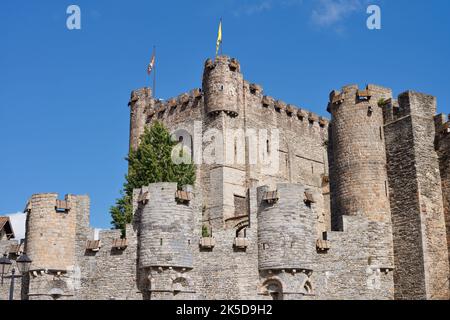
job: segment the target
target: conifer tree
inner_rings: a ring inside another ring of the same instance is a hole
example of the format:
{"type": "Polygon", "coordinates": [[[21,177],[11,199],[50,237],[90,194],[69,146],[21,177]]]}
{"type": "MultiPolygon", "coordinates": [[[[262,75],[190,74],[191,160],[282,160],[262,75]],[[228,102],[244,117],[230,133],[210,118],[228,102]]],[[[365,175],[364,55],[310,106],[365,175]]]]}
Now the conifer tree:
{"type": "Polygon", "coordinates": [[[182,148],[175,148],[179,143],[173,140],[171,135],[161,122],[155,122],[150,129],[146,128],[144,134],[142,135],[140,144],[136,151],[131,150],[127,159],[129,166],[129,171],[125,178],[125,182],[121,193],[122,197],[116,200],[116,205],[111,207],[110,211],[112,219],[112,225],[117,229],[121,229],[124,235],[126,224],[131,223],[133,215],[132,208],[132,197],[134,189],[149,185],[150,183],[165,182],[177,182],[179,189],[184,185],[193,185],[195,182],[195,166],[191,163],[177,163],[172,160],[172,154],[175,152],[180,152],[179,157],[186,158],[182,148]]]}

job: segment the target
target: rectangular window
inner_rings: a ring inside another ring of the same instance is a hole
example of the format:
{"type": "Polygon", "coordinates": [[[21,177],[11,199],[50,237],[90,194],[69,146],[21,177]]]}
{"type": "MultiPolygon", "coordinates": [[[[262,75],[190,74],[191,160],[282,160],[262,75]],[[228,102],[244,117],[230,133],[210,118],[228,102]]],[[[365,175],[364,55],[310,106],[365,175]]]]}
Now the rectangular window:
{"type": "Polygon", "coordinates": [[[235,215],[237,217],[248,215],[248,204],[247,197],[242,196],[238,195],[234,195],[234,199],[235,215]]]}

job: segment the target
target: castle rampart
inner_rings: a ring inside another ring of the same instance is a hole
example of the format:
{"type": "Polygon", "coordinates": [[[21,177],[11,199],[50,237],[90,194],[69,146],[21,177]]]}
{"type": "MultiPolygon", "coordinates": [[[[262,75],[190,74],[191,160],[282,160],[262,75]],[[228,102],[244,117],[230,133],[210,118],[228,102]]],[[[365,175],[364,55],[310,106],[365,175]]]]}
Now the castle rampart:
{"type": "Polygon", "coordinates": [[[318,246],[318,252],[311,280],[315,287],[316,299],[323,300],[347,299],[352,300],[392,300],[394,296],[394,289],[392,257],[392,237],[384,239],[386,228],[384,223],[371,221],[365,216],[350,216],[344,215],[342,219],[342,231],[327,232],[325,236],[326,240],[321,242],[321,247],[318,246]],[[374,242],[381,242],[376,251],[372,250],[374,242]],[[391,261],[389,265],[386,261],[391,261]]]}
{"type": "Polygon", "coordinates": [[[440,169],[442,184],[443,201],[444,209],[444,213],[446,226],[447,240],[447,246],[450,253],[450,117],[442,114],[435,117],[436,135],[436,148],[439,159],[440,169]]]}
{"type": "Polygon", "coordinates": [[[26,299],[228,299],[236,300],[305,299],[448,299],[448,259],[450,185],[448,159],[450,152],[449,123],[444,116],[435,116],[436,102],[435,97],[408,91],[394,100],[390,89],[372,85],[362,89],[353,84],[331,93],[328,108],[332,116],[331,121],[288,102],[266,95],[262,86],[245,80],[238,60],[221,56],[206,61],[201,89],[195,89],[164,101],[156,99],[148,88],[133,91],[130,103],[130,149],[136,149],[146,127],[160,120],[181,144],[190,148],[197,165],[197,184],[179,190],[176,183],[156,183],[133,190],[133,223],[126,226],[125,236],[118,230],[96,231],[89,226],[89,197],[70,195],[59,201],[57,194],[33,195],[28,204],[26,251],[33,260],[32,269],[22,283],[22,296],[26,299]],[[278,167],[272,171],[262,162],[254,162],[252,147],[258,145],[257,158],[276,160],[278,167]],[[222,152],[236,161],[208,162],[206,156],[222,152]]]}
{"type": "Polygon", "coordinates": [[[89,242],[84,242],[84,246],[81,250],[82,255],[79,259],[75,268],[69,274],[66,280],[69,284],[69,288],[74,289],[75,299],[90,300],[131,300],[142,299],[147,292],[143,287],[144,280],[138,270],[137,265],[138,242],[137,233],[132,225],[126,225],[126,238],[122,238],[120,230],[103,230],[99,232],[98,237],[95,237],[95,233],[92,228],[87,235],[89,242]]]}
{"type": "Polygon", "coordinates": [[[435,127],[433,119],[436,111],[436,99],[431,96],[409,91],[400,95],[398,99],[398,109],[394,118],[385,125],[390,193],[394,241],[395,267],[395,297],[401,299],[448,299],[448,274],[449,270],[442,196],[439,163],[434,144],[435,134],[435,127]]]}

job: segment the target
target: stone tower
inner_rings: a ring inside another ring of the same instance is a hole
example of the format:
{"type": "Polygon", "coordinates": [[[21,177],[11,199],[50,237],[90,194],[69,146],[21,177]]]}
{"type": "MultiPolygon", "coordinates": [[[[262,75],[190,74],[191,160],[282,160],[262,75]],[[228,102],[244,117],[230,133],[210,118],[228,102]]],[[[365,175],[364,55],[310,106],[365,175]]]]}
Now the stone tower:
{"type": "Polygon", "coordinates": [[[392,227],[389,194],[385,140],[383,126],[383,115],[382,102],[392,98],[392,90],[374,85],[369,85],[363,90],[359,90],[357,85],[351,85],[343,88],[341,92],[333,91],[330,96],[329,110],[332,116],[331,127],[331,143],[332,157],[330,173],[333,220],[333,229],[343,231],[342,216],[362,216],[368,220],[368,229],[369,247],[365,249],[369,254],[368,263],[369,267],[388,271],[394,269],[392,227]]]}
{"type": "Polygon", "coordinates": [[[148,114],[149,111],[154,104],[154,101],[152,97],[152,92],[150,88],[141,88],[143,89],[136,90],[132,92],[129,104],[130,108],[130,141],[129,145],[132,150],[136,150],[139,145],[140,137],[144,132],[148,114]]]}
{"type": "Polygon", "coordinates": [[[260,274],[268,290],[275,290],[271,293],[284,298],[299,299],[313,294],[313,288],[309,278],[313,271],[316,253],[316,235],[317,213],[313,207],[314,203],[305,203],[305,188],[299,184],[277,184],[277,191],[272,191],[267,187],[258,187],[258,266],[260,274]],[[277,292],[277,288],[283,288],[284,292],[277,292]]]}
{"type": "Polygon", "coordinates": [[[400,95],[398,101],[389,101],[385,107],[385,126],[393,227],[395,259],[396,270],[394,274],[396,299],[448,299],[449,295],[448,277],[449,269],[443,201],[438,155],[435,150],[435,127],[434,118],[436,111],[436,98],[429,95],[409,91],[400,95]]]}
{"type": "Polygon", "coordinates": [[[239,108],[242,102],[243,92],[243,76],[240,72],[240,65],[238,61],[225,56],[219,56],[214,60],[208,59],[205,64],[203,79],[203,89],[205,101],[205,109],[207,114],[216,114],[223,112],[231,116],[237,116],[240,112],[239,108]]]}
{"type": "Polygon", "coordinates": [[[237,60],[226,56],[218,56],[214,60],[208,59],[205,63],[203,78],[204,112],[203,123],[204,149],[204,159],[206,164],[201,169],[206,175],[203,179],[209,183],[205,199],[208,203],[206,217],[212,228],[222,228],[226,220],[235,217],[234,193],[238,191],[241,196],[245,197],[247,193],[247,181],[245,161],[238,163],[237,159],[229,159],[227,145],[233,145],[235,136],[227,137],[227,130],[242,130],[242,136],[245,136],[243,104],[244,98],[244,83],[243,76],[240,71],[240,65],[237,60]],[[208,141],[210,132],[217,132],[217,135],[208,141]],[[213,144],[215,149],[212,158],[209,150],[213,144]],[[212,161],[208,162],[208,156],[212,161]]]}
{"type": "Polygon", "coordinates": [[[388,190],[388,181],[386,167],[386,156],[383,126],[383,114],[382,109],[377,103],[382,99],[388,100],[392,95],[391,90],[371,85],[364,90],[359,90],[357,85],[351,85],[343,88],[341,92],[333,91],[330,96],[329,110],[332,116],[331,134],[332,156],[331,182],[332,202],[335,218],[333,222],[335,228],[341,229],[341,216],[346,215],[359,215],[367,217],[370,221],[383,222],[390,222],[390,208],[388,190]]]}
{"type": "Polygon", "coordinates": [[[193,267],[193,255],[192,251],[195,247],[197,237],[194,237],[194,212],[191,198],[192,192],[178,192],[176,183],[156,183],[143,188],[134,194],[138,197],[137,212],[137,218],[139,222],[138,251],[139,267],[144,276],[146,284],[146,291],[150,292],[149,299],[175,299],[188,299],[192,291],[192,281],[188,275],[193,267]]]}
{"type": "Polygon", "coordinates": [[[77,264],[77,257],[80,251],[84,250],[84,238],[80,236],[85,230],[89,222],[89,196],[82,196],[66,195],[64,200],[58,200],[58,194],[50,194],[37,194],[32,196],[27,205],[26,235],[25,250],[33,262],[28,295],[31,297],[35,296],[48,298],[59,292],[68,292],[67,283],[57,278],[73,269],[77,264]]]}

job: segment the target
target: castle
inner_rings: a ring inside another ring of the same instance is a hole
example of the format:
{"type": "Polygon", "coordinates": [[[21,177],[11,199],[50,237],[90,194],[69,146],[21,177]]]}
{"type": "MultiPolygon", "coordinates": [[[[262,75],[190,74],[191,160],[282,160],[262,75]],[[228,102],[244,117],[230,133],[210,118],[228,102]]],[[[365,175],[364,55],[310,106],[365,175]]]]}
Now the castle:
{"type": "MultiPolygon", "coordinates": [[[[87,196],[68,195],[62,200],[55,194],[34,194],[26,205],[27,220],[25,248],[21,249],[11,240],[0,240],[0,250],[15,258],[19,250],[24,250],[33,261],[31,269],[16,288],[16,298],[33,299],[309,299],[449,299],[450,195],[450,123],[444,115],[436,115],[436,98],[409,90],[394,100],[391,89],[370,85],[362,89],[353,84],[330,94],[328,109],[331,121],[298,107],[265,95],[261,86],[244,81],[239,61],[225,56],[219,56],[205,62],[202,87],[166,101],[156,100],[148,87],[131,93],[130,147],[136,149],[145,127],[157,121],[163,122],[197,161],[197,184],[178,190],[175,183],[157,183],[135,190],[133,200],[134,222],[126,227],[126,238],[117,230],[102,231],[97,235],[89,225],[89,200],[87,196]],[[220,150],[244,161],[203,161],[201,154],[212,149],[215,156],[220,150]],[[277,170],[268,170],[264,164],[253,158],[272,158],[277,165],[277,170]],[[256,144],[260,147],[255,153],[251,147],[256,144]]],[[[6,297],[7,286],[0,287],[1,298],[6,297]]]]}

